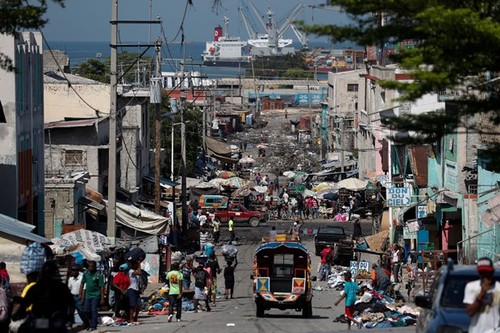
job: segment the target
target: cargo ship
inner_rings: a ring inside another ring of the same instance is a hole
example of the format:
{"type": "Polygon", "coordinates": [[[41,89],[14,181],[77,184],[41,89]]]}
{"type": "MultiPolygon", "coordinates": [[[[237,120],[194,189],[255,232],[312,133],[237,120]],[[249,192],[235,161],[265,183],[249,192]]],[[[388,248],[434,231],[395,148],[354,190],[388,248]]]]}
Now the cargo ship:
{"type": "Polygon", "coordinates": [[[240,37],[231,37],[228,33],[228,28],[229,18],[224,16],[224,30],[220,25],[214,28],[214,40],[206,43],[205,51],[202,54],[203,64],[207,66],[228,67],[234,67],[243,66],[251,61],[251,56],[247,55],[245,47],[249,44],[245,41],[242,41],[240,37]]]}

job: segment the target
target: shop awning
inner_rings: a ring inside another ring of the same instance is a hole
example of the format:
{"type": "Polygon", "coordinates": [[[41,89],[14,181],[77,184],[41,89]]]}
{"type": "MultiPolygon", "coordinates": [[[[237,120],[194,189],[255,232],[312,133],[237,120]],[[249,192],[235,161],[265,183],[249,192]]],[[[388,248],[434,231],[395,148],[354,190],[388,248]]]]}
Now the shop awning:
{"type": "Polygon", "coordinates": [[[42,243],[51,243],[51,240],[39,235],[35,234],[31,232],[35,227],[35,226],[18,220],[3,214],[0,214],[0,235],[5,238],[10,239],[16,242],[21,243],[25,243],[26,240],[42,243]]]}
{"type": "Polygon", "coordinates": [[[208,150],[218,155],[230,155],[232,152],[230,146],[228,144],[210,137],[206,137],[206,142],[208,150]]]}
{"type": "Polygon", "coordinates": [[[209,155],[214,158],[215,158],[224,163],[233,164],[234,164],[238,163],[239,159],[234,159],[230,157],[222,155],[216,154],[217,153],[213,153],[209,155]]]}

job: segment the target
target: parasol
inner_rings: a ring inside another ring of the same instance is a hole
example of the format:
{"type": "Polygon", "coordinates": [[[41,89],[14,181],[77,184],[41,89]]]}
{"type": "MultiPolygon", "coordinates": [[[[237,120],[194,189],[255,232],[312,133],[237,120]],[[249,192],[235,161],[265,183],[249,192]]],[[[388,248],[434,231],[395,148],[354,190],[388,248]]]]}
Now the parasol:
{"type": "Polygon", "coordinates": [[[367,182],[356,178],[347,178],[337,183],[338,187],[353,191],[358,191],[363,190],[366,188],[367,182]]]}

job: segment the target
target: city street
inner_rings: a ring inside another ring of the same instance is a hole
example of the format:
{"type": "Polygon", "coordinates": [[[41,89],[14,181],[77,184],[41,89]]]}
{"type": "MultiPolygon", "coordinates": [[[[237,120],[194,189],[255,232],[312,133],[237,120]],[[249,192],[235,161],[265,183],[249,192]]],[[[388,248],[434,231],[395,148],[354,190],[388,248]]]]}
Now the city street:
{"type": "MultiPolygon", "coordinates": [[[[270,227],[264,225],[258,228],[240,228],[240,233],[248,237],[244,243],[238,246],[239,250],[239,262],[236,272],[235,298],[230,300],[220,299],[210,312],[185,312],[182,316],[182,322],[167,323],[167,315],[149,316],[142,314],[140,316],[141,325],[130,327],[99,327],[100,331],[105,332],[236,332],[295,332],[299,333],[312,332],[341,332],[347,329],[346,323],[331,322],[344,311],[343,302],[336,307],[334,303],[339,296],[339,292],[327,287],[326,282],[316,282],[324,289],[320,291],[314,291],[313,306],[313,317],[309,319],[302,318],[301,313],[293,310],[282,311],[275,309],[266,311],[264,318],[256,318],[256,309],[252,296],[252,281],[250,277],[253,253],[258,243],[248,242],[249,238],[254,238],[258,235],[266,235],[270,227]]],[[[386,330],[388,332],[415,332],[413,327],[386,330]]],[[[313,247],[313,240],[311,236],[302,242],[310,251],[313,247]]],[[[312,255],[312,264],[314,275],[319,262],[319,257],[312,255]]],[[[308,224],[315,226],[319,224],[332,223],[324,221],[306,221],[304,227],[308,228],[308,224]]],[[[218,290],[223,293],[224,280],[222,274],[218,277],[218,290]]],[[[268,222],[268,224],[276,223],[285,227],[289,222],[268,222]]],[[[216,253],[220,256],[220,252],[220,247],[216,247],[216,253]]],[[[218,262],[225,263],[221,255],[218,262]]],[[[342,223],[348,228],[351,223],[342,223]]],[[[366,223],[362,228],[368,227],[366,223]]]]}

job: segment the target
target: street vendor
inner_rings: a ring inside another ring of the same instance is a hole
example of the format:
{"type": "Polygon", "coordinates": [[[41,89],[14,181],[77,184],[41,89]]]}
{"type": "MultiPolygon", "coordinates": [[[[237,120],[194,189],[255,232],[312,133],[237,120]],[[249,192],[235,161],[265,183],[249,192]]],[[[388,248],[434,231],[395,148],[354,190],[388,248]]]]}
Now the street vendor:
{"type": "Polygon", "coordinates": [[[391,285],[390,276],[391,273],[378,265],[377,263],[373,263],[372,266],[371,278],[373,287],[376,292],[383,295],[387,290],[390,285],[391,285]]]}

